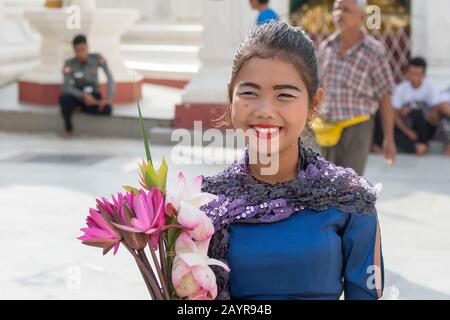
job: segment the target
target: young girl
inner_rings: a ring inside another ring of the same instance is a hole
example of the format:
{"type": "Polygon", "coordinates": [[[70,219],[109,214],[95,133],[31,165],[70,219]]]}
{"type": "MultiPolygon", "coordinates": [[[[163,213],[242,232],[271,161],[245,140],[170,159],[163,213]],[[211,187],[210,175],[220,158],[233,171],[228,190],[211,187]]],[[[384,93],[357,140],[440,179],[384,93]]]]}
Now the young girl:
{"type": "Polygon", "coordinates": [[[259,156],[252,162],[252,154],[257,148],[253,145],[247,145],[244,159],[231,165],[224,171],[215,176],[205,178],[202,187],[203,191],[219,195],[218,199],[203,208],[215,225],[215,233],[211,241],[209,256],[227,262],[231,269],[230,274],[213,267],[218,283],[218,299],[339,299],[344,291],[345,299],[380,299],[382,294],[384,270],[381,249],[380,232],[375,205],[377,190],[366,180],[356,175],[353,170],[335,166],[302,144],[300,137],[319,109],[324,93],[319,86],[318,70],[314,44],[301,29],[281,22],[272,22],[264,25],[254,27],[239,47],[235,56],[229,89],[230,107],[228,115],[235,129],[254,131],[258,145],[266,143],[272,146],[266,149],[272,163],[263,162],[259,156]],[[275,164],[276,169],[269,175],[263,173],[263,169],[275,164]],[[270,142],[277,139],[277,148],[270,142]]]}

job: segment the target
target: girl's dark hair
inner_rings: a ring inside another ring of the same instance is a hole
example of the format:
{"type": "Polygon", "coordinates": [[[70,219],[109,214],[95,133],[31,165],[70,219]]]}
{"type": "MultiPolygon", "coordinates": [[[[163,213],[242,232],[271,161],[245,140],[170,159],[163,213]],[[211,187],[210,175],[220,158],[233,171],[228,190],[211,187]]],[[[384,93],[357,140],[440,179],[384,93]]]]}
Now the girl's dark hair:
{"type": "MultiPolygon", "coordinates": [[[[234,82],[238,73],[245,63],[254,58],[276,58],[293,64],[296,68],[306,86],[308,94],[310,107],[312,98],[320,87],[318,65],[315,46],[313,42],[300,27],[291,26],[285,22],[275,21],[271,21],[261,25],[255,25],[239,45],[234,57],[231,75],[228,85],[228,94],[230,105],[232,101],[234,82]]],[[[231,114],[231,108],[228,108],[227,112],[220,118],[214,121],[218,126],[229,125],[231,114]]],[[[314,112],[313,108],[310,108],[314,112]]]]}

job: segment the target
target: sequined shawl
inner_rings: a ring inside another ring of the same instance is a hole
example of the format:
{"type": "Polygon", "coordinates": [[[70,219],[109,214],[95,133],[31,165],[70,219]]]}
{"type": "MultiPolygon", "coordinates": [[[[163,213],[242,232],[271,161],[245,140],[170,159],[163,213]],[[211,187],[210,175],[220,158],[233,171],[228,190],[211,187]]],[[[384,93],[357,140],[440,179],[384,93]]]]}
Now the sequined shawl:
{"type": "MultiPolygon", "coordinates": [[[[247,149],[242,160],[236,161],[219,174],[209,177],[204,177],[202,185],[202,191],[217,195],[218,199],[201,208],[213,222],[215,230],[208,253],[211,258],[218,259],[227,263],[229,236],[229,226],[234,223],[272,223],[286,219],[293,214],[306,209],[310,209],[318,212],[334,208],[346,213],[363,214],[376,214],[375,204],[379,190],[364,178],[357,175],[354,170],[339,167],[321,157],[311,149],[299,141],[299,153],[298,178],[293,180],[275,184],[271,184],[258,180],[249,174],[248,165],[249,158],[247,149]]],[[[222,269],[212,266],[213,270],[216,275],[218,287],[218,300],[230,300],[230,294],[228,286],[229,274],[222,269]]]]}

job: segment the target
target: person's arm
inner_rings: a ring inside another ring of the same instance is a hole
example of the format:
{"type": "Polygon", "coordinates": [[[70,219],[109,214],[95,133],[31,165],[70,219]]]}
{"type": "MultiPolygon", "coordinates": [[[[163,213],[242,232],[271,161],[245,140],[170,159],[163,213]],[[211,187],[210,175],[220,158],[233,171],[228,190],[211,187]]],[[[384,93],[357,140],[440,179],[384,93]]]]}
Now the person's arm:
{"type": "Polygon", "coordinates": [[[395,163],[396,157],[396,147],[394,138],[395,116],[395,112],[393,107],[391,103],[391,94],[385,94],[380,100],[380,116],[383,128],[384,135],[384,139],[383,148],[386,161],[390,163],[395,163]]]}
{"type": "MultiPolygon", "coordinates": [[[[395,126],[402,132],[410,139],[413,141],[416,141],[418,137],[416,133],[411,129],[407,127],[403,120],[403,118],[401,115],[401,110],[395,110],[395,126]]],[[[406,106],[403,108],[407,108],[406,106]]]]}
{"type": "Polygon", "coordinates": [[[107,96],[105,100],[109,103],[111,103],[113,98],[115,94],[115,82],[111,71],[105,59],[100,55],[99,56],[99,65],[105,73],[105,74],[107,78],[107,96]]]}
{"type": "Polygon", "coordinates": [[[83,91],[79,89],[74,86],[74,80],[72,75],[73,71],[71,66],[66,62],[63,69],[63,92],[64,92],[68,93],[81,100],[84,101],[84,95],[83,91]]]}
{"type": "Polygon", "coordinates": [[[370,215],[364,214],[350,214],[343,236],[343,247],[344,263],[343,267],[344,293],[345,300],[379,300],[382,296],[384,285],[384,268],[381,243],[381,234],[377,214],[370,215]]]}
{"type": "Polygon", "coordinates": [[[390,66],[384,50],[383,52],[379,54],[372,69],[372,84],[374,88],[375,96],[378,100],[380,105],[380,117],[384,133],[384,138],[383,149],[386,163],[390,164],[394,164],[396,159],[396,154],[397,152],[394,137],[395,115],[392,103],[392,95],[395,90],[395,84],[390,66]]]}

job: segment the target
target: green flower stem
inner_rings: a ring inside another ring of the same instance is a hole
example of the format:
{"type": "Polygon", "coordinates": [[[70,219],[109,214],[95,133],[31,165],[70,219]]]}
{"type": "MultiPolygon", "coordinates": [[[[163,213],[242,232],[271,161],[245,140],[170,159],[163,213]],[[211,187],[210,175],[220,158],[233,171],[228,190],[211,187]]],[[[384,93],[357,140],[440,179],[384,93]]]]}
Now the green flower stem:
{"type": "MultiPolygon", "coordinates": [[[[162,291],[164,296],[166,300],[170,300],[169,290],[166,281],[167,280],[163,275],[161,267],[155,252],[151,246],[150,243],[148,246],[156,269],[162,286],[162,291]]],[[[143,252],[143,255],[145,255],[145,252],[143,252]]]]}

